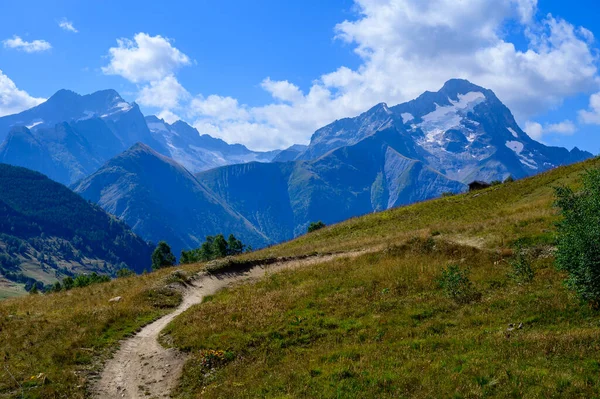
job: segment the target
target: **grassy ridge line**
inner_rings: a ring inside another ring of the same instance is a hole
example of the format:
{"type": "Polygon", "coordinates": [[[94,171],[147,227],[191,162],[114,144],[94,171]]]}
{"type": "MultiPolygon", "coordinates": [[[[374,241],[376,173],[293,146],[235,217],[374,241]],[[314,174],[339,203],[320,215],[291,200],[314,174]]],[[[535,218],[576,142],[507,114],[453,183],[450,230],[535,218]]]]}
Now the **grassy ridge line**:
{"type": "Polygon", "coordinates": [[[600,158],[595,158],[584,162],[554,169],[545,173],[511,183],[493,187],[474,193],[467,193],[450,197],[437,199],[354,218],[325,228],[285,243],[249,254],[244,256],[260,258],[295,255],[321,251],[340,252],[367,248],[384,243],[401,242],[418,233],[425,235],[432,233],[439,233],[443,236],[455,238],[462,234],[474,238],[483,238],[484,245],[491,248],[510,245],[515,236],[512,230],[514,225],[526,221],[529,225],[520,227],[522,238],[537,236],[545,230],[551,230],[556,219],[556,213],[552,206],[554,200],[553,187],[562,184],[573,186],[579,185],[577,177],[586,169],[600,167],[600,158]]]}

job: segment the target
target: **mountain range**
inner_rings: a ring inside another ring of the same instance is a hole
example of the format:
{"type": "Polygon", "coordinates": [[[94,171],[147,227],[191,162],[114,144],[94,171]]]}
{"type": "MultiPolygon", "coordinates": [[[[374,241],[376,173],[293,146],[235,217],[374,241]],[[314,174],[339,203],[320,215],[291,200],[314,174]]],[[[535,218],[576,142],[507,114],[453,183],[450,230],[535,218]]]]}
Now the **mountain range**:
{"type": "Polygon", "coordinates": [[[127,103],[115,90],[105,90],[82,96],[69,90],[60,90],[45,102],[21,113],[0,118],[0,162],[26,167],[38,171],[63,184],[72,184],[92,174],[109,160],[139,142],[144,143],[159,153],[170,157],[180,163],[193,172],[197,172],[219,166],[242,162],[257,161],[269,162],[281,151],[259,152],[251,151],[241,144],[230,145],[221,140],[205,135],[200,135],[196,129],[183,122],[176,122],[170,125],[154,116],[144,117],[136,103],[127,103]]]}
{"type": "Polygon", "coordinates": [[[157,142],[162,143],[160,147],[151,146],[153,144],[141,140],[160,153],[162,148],[166,148],[166,155],[175,160],[191,172],[195,173],[217,167],[226,165],[250,162],[271,162],[281,151],[277,150],[266,152],[252,151],[240,144],[229,144],[222,140],[205,134],[201,135],[197,130],[183,121],[179,121],[169,124],[155,116],[147,116],[146,121],[153,137],[157,142]]]}
{"type": "Polygon", "coordinates": [[[282,151],[258,152],[202,134],[182,120],[171,124],[154,116],[144,117],[136,103],[126,103],[115,91],[107,90],[84,96],[62,90],[41,105],[16,115],[0,118],[0,137],[7,136],[0,148],[0,161],[35,169],[62,183],[68,184],[80,195],[120,218],[144,239],[152,241],[167,240],[176,251],[197,246],[207,235],[232,233],[255,248],[287,240],[304,233],[311,222],[319,220],[329,224],[355,216],[438,197],[444,193],[465,191],[472,180],[503,180],[509,176],[520,178],[591,157],[589,152],[546,146],[532,139],[519,127],[510,111],[492,91],[463,80],[449,80],[438,92],[426,92],[414,100],[390,107],[382,102],[357,117],[338,120],[316,131],[308,146],[296,145],[282,151]]]}

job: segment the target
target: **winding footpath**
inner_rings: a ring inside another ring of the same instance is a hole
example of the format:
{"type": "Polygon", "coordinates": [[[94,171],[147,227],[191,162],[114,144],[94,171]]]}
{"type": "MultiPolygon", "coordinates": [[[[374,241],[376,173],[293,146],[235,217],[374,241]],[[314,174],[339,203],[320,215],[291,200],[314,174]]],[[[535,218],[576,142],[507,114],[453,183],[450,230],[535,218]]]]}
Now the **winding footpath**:
{"type": "Polygon", "coordinates": [[[244,272],[226,272],[216,275],[202,274],[185,290],[182,303],[176,310],[146,326],[134,336],[121,342],[120,348],[106,364],[98,380],[91,383],[91,391],[96,398],[110,399],[117,398],[169,398],[181,375],[186,356],[175,349],[162,347],[158,341],[161,331],[174,319],[192,306],[200,303],[205,296],[214,294],[219,290],[232,284],[260,278],[269,273],[281,270],[325,262],[339,257],[357,257],[366,251],[357,251],[332,255],[318,256],[254,267],[244,272]]]}

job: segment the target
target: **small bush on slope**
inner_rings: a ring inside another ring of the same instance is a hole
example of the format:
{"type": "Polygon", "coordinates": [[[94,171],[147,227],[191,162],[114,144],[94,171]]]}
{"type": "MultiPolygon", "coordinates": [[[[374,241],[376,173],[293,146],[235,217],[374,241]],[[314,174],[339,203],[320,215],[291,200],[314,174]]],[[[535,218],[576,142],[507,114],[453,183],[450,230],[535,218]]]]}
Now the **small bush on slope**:
{"type": "Polygon", "coordinates": [[[469,278],[470,270],[461,267],[455,264],[453,264],[442,270],[441,277],[436,281],[447,297],[454,299],[458,303],[467,303],[480,298],[481,294],[475,289],[469,278]]]}
{"type": "Polygon", "coordinates": [[[576,192],[568,187],[558,187],[556,191],[557,199],[556,204],[560,208],[563,218],[558,225],[558,250],[556,254],[557,267],[568,272],[567,285],[575,291],[581,299],[590,303],[597,307],[600,306],[600,169],[595,169],[587,172],[583,175],[583,190],[576,192]]]}
{"type": "Polygon", "coordinates": [[[317,221],[319,222],[311,222],[307,229],[307,233],[310,233],[321,229],[325,227],[325,224],[321,221],[317,221]]]}
{"type": "Polygon", "coordinates": [[[512,270],[510,274],[510,277],[520,284],[530,283],[533,279],[535,275],[534,271],[531,264],[529,257],[521,247],[517,247],[514,258],[509,261],[510,265],[512,266],[512,270]]]}

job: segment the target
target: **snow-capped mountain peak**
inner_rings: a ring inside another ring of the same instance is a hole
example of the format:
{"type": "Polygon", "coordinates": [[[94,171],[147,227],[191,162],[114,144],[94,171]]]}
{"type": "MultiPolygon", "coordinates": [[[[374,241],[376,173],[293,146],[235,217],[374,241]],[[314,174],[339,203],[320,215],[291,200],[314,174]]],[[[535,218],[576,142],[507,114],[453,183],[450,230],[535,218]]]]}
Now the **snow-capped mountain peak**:
{"type": "Polygon", "coordinates": [[[63,122],[82,121],[94,118],[114,119],[135,109],[139,109],[135,103],[127,103],[114,89],[104,90],[83,96],[69,90],[61,89],[42,104],[17,114],[0,118],[0,140],[2,140],[11,128],[18,126],[25,126],[31,129],[52,128],[58,123],[63,122]]]}
{"type": "Polygon", "coordinates": [[[508,175],[523,177],[566,163],[584,159],[592,154],[578,151],[569,152],[565,149],[550,148],[531,139],[518,125],[509,109],[489,90],[462,79],[451,79],[437,92],[426,92],[414,100],[391,107],[379,104],[357,117],[339,120],[316,131],[307,150],[300,154],[297,159],[316,159],[337,148],[351,145],[384,131],[395,131],[401,146],[398,152],[422,162],[451,179],[466,183],[476,179],[483,180],[505,179],[508,175]]]}

